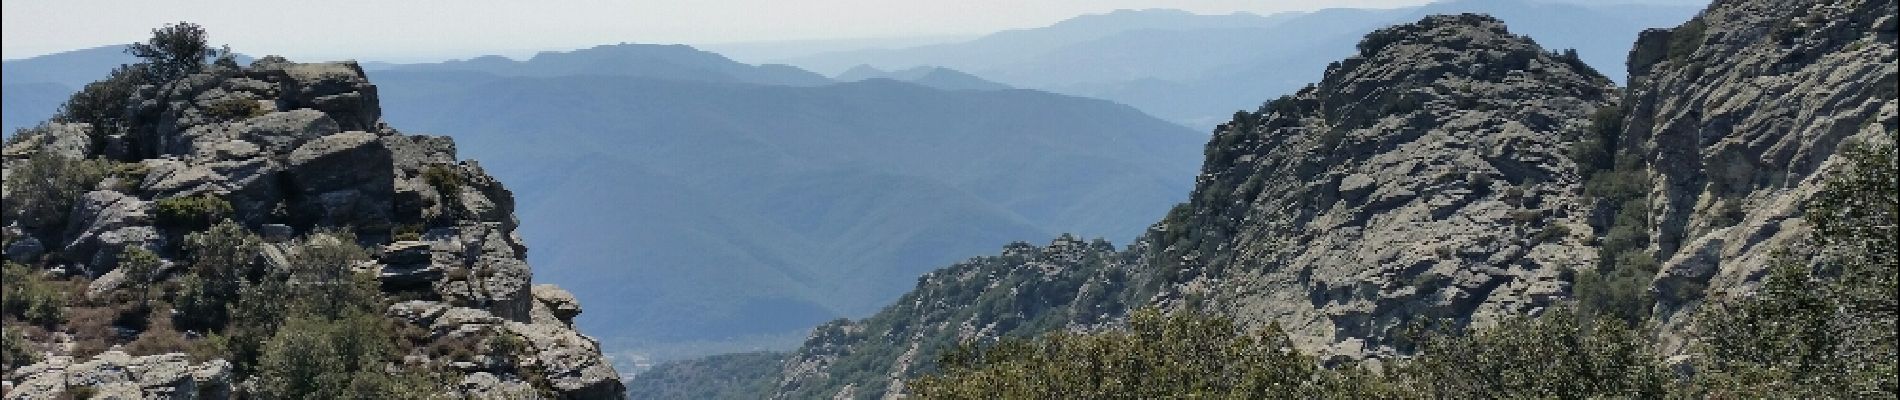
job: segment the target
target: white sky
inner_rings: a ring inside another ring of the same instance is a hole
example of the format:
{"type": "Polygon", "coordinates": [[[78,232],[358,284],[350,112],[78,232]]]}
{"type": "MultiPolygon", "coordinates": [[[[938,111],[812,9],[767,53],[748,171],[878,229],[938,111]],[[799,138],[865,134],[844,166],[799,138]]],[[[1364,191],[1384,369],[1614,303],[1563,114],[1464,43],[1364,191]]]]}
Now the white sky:
{"type": "Polygon", "coordinates": [[[0,3],[0,58],[14,59],[102,45],[128,43],[146,38],[151,28],[184,19],[207,27],[213,44],[229,44],[234,50],[254,55],[277,54],[293,58],[416,61],[490,54],[525,55],[537,50],[564,50],[618,42],[695,44],[792,40],[986,33],[1006,29],[1042,26],[1077,15],[1122,9],[1173,8],[1218,15],[1242,10],[1262,14],[1333,7],[1384,8],[1423,4],[1429,0],[720,0],[622,1],[592,0],[321,0],[317,1],[241,0],[8,0],[0,3]]]}

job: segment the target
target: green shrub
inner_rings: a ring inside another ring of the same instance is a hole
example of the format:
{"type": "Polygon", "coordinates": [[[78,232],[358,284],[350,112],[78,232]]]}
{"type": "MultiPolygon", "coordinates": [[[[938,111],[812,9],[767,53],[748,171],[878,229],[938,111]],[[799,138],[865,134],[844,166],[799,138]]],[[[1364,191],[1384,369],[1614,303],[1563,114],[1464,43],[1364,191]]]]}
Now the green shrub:
{"type": "Polygon", "coordinates": [[[172,23],[152,30],[152,37],[142,43],[134,43],[127,46],[125,51],[143,60],[139,65],[145,70],[149,82],[158,83],[168,82],[203,70],[209,60],[217,58],[222,50],[211,47],[208,43],[208,33],[201,26],[188,22],[172,23]]]}
{"type": "Polygon", "coordinates": [[[1662,398],[1670,388],[1670,377],[1646,334],[1618,320],[1593,318],[1560,306],[1540,317],[1517,317],[1502,321],[1494,327],[1469,331],[1445,330],[1424,330],[1414,334],[1419,355],[1388,370],[1392,378],[1419,392],[1411,395],[1424,398],[1662,398]]]}
{"type": "Polygon", "coordinates": [[[257,101],[243,98],[228,98],[213,102],[204,112],[213,119],[221,121],[236,121],[264,115],[268,112],[257,101]]]}
{"type": "Polygon", "coordinates": [[[65,315],[64,309],[68,302],[68,293],[46,278],[42,274],[27,267],[5,261],[2,275],[5,283],[0,290],[0,315],[43,326],[49,326],[62,322],[65,315]]]}
{"type": "Polygon", "coordinates": [[[1668,54],[1668,58],[1673,60],[1686,58],[1701,46],[1706,37],[1706,25],[1701,18],[1695,18],[1675,28],[1671,33],[1668,54]]]}
{"type": "Polygon", "coordinates": [[[156,218],[158,225],[191,231],[202,230],[220,221],[231,217],[235,213],[232,205],[227,201],[217,197],[208,195],[174,197],[159,200],[156,205],[156,218]]]}
{"type": "Polygon", "coordinates": [[[0,369],[10,371],[21,366],[28,365],[38,362],[38,355],[29,349],[29,343],[21,333],[13,327],[0,327],[0,369]]]}
{"type": "Polygon", "coordinates": [[[94,189],[107,173],[107,163],[103,161],[74,159],[42,151],[34,154],[19,168],[8,167],[3,184],[9,189],[5,207],[0,207],[0,225],[18,224],[31,227],[66,227],[72,207],[81,195],[94,189]]]}
{"type": "Polygon", "coordinates": [[[260,272],[254,262],[261,240],[255,235],[233,222],[226,220],[202,232],[186,235],[185,249],[190,262],[190,275],[180,280],[181,290],[175,307],[180,311],[175,321],[185,329],[208,331],[222,329],[229,320],[229,306],[238,300],[243,282],[256,279],[260,272]]]}
{"type": "Polygon", "coordinates": [[[911,381],[906,388],[922,399],[1077,398],[1364,398],[1393,397],[1397,390],[1352,367],[1337,371],[1321,368],[1317,360],[1296,350],[1288,336],[1275,325],[1250,333],[1239,329],[1231,320],[1187,314],[1164,315],[1150,309],[1132,313],[1127,330],[1082,334],[1055,332],[1033,340],[1007,339],[988,346],[965,345],[944,352],[937,363],[943,372],[911,381]]]}
{"type": "Polygon", "coordinates": [[[124,131],[127,127],[127,111],[133,100],[139,85],[146,83],[145,69],[121,66],[112,70],[106,78],[90,83],[70,96],[62,105],[53,119],[58,122],[90,124],[96,144],[108,133],[124,131]]]}
{"type": "Polygon", "coordinates": [[[465,183],[464,178],[450,166],[437,164],[426,167],[422,174],[426,182],[434,188],[440,194],[445,197],[454,196],[460,193],[460,189],[465,183]]]}

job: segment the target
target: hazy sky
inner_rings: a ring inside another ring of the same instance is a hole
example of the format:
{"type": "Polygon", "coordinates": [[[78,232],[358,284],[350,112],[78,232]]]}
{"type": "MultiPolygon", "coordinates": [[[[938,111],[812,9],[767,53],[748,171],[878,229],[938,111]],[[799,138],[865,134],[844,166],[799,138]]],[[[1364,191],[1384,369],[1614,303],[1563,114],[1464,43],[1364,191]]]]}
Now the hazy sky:
{"type": "Polygon", "coordinates": [[[1176,8],[1202,13],[1254,12],[1262,13],[1335,7],[1395,7],[1422,4],[1429,0],[1175,0],[689,0],[655,1],[558,0],[327,0],[319,1],[181,0],[111,1],[93,0],[10,0],[0,3],[0,32],[4,32],[0,58],[13,59],[101,45],[127,43],[145,38],[152,27],[184,19],[207,27],[215,44],[230,44],[234,50],[255,55],[278,54],[297,59],[425,60],[486,54],[524,55],[533,50],[561,50],[621,42],[697,44],[783,40],[969,34],[1046,25],[1076,15],[1128,8],[1176,8]]]}

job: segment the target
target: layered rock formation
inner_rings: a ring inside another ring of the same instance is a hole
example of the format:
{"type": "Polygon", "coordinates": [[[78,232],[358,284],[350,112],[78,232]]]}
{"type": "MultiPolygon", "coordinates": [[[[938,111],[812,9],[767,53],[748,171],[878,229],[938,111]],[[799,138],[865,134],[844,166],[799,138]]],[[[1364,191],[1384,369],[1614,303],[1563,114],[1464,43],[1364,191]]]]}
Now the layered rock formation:
{"type": "MultiPolygon", "coordinates": [[[[96,130],[82,124],[52,124],[6,148],[9,207],[14,207],[21,170],[36,154],[51,153],[70,159],[105,158],[116,172],[76,199],[68,226],[53,226],[51,218],[24,212],[7,225],[7,258],[95,278],[94,285],[111,285],[120,254],[135,246],[158,253],[166,266],[182,260],[179,245],[190,225],[164,220],[156,208],[169,200],[211,198],[230,204],[226,218],[264,237],[257,256],[267,268],[282,269],[299,248],[295,238],[334,228],[350,233],[375,253],[372,261],[333,268],[375,271],[386,298],[406,299],[389,307],[388,316],[428,332],[426,342],[441,343],[508,336],[523,344],[522,356],[474,363],[413,354],[404,362],[450,371],[457,382],[446,394],[482,398],[498,397],[623,398],[620,379],[591,338],[577,332],[571,323],[581,309],[572,296],[552,286],[532,287],[525,245],[516,234],[512,194],[472,160],[457,160],[453,142],[445,137],[405,135],[381,122],[376,89],[353,62],[305,64],[269,56],[247,67],[215,66],[173,82],[138,87],[121,129],[96,130]]],[[[77,384],[112,391],[131,384],[149,398],[169,389],[189,398],[191,380],[150,372],[90,380],[92,371],[133,364],[175,364],[182,354],[132,358],[109,351],[83,363],[58,357],[8,373],[7,381],[22,383],[7,398],[39,398],[77,384]]],[[[225,391],[249,378],[227,372],[208,381],[225,391]]],[[[178,270],[161,266],[159,279],[177,279],[178,270]]]]}

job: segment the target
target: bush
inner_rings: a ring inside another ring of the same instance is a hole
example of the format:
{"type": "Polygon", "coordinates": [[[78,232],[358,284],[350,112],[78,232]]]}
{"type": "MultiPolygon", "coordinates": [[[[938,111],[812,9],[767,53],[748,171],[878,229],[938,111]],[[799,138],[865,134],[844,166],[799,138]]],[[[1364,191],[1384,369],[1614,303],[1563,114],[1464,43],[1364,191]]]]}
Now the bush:
{"type": "Polygon", "coordinates": [[[1397,391],[1354,367],[1335,372],[1321,367],[1317,360],[1294,349],[1290,338],[1275,326],[1247,334],[1227,319],[1186,314],[1163,315],[1151,309],[1132,313],[1127,330],[1085,334],[1053,333],[1034,340],[1008,339],[989,346],[965,345],[946,352],[939,359],[940,374],[911,381],[907,388],[923,399],[1059,398],[1366,398],[1393,397],[1397,391]]]}
{"type": "Polygon", "coordinates": [[[307,314],[290,317],[265,345],[257,376],[257,395],[262,398],[368,398],[387,399],[424,398],[443,389],[439,379],[421,371],[410,370],[391,374],[386,367],[395,355],[393,338],[387,334],[389,322],[378,314],[350,312],[335,319],[326,319],[307,314]]]}
{"type": "Polygon", "coordinates": [[[152,37],[143,43],[129,44],[125,51],[144,60],[141,64],[148,78],[147,82],[159,83],[168,82],[203,70],[208,60],[217,58],[222,51],[212,48],[208,43],[208,33],[201,26],[188,22],[173,23],[152,30],[152,37]]]}
{"type": "Polygon", "coordinates": [[[214,102],[204,111],[208,116],[220,121],[236,121],[264,115],[268,112],[257,101],[243,98],[226,98],[214,102]]]}
{"type": "Polygon", "coordinates": [[[149,305],[150,295],[157,278],[158,269],[162,261],[155,253],[142,247],[129,247],[120,254],[120,261],[117,268],[124,271],[127,283],[127,289],[134,291],[141,307],[149,305]]]}
{"type": "Polygon", "coordinates": [[[42,274],[27,267],[9,262],[5,262],[3,275],[4,287],[0,289],[0,315],[43,326],[50,326],[62,322],[65,316],[64,309],[68,301],[68,293],[45,278],[42,274]]]}
{"type": "Polygon", "coordinates": [[[454,196],[460,193],[460,188],[464,185],[465,181],[461,175],[451,167],[444,165],[436,164],[429,166],[423,171],[422,175],[426,182],[434,188],[441,195],[445,197],[454,196]]]}
{"type": "Polygon", "coordinates": [[[156,205],[156,221],[161,226],[191,231],[201,230],[230,217],[234,214],[234,208],[228,201],[209,195],[198,195],[168,198],[159,200],[156,205]]]}
{"type": "Polygon", "coordinates": [[[0,368],[10,371],[21,366],[28,365],[38,362],[38,355],[29,349],[30,344],[20,332],[12,327],[0,327],[0,368]]]}
{"type": "MultiPolygon", "coordinates": [[[[19,169],[9,167],[3,184],[7,186],[6,207],[0,207],[0,225],[18,224],[29,227],[65,227],[74,204],[81,195],[94,189],[106,175],[106,161],[73,159],[43,151],[34,154],[19,169]]],[[[53,240],[55,244],[63,240],[53,240]]]]}
{"type": "Polygon", "coordinates": [[[1496,327],[1466,332],[1451,330],[1425,331],[1412,340],[1418,343],[1418,356],[1397,365],[1391,372],[1394,379],[1422,392],[1415,395],[1432,398],[1660,398],[1668,392],[1670,377],[1645,334],[1618,320],[1594,318],[1560,307],[1540,317],[1519,317],[1500,322],[1496,327]]]}
{"type": "Polygon", "coordinates": [[[70,96],[61,106],[54,119],[58,122],[91,124],[92,133],[97,144],[108,133],[125,131],[128,108],[132,105],[138,86],[146,82],[145,70],[126,66],[120,66],[112,70],[107,78],[87,84],[84,88],[70,96]]]}
{"type": "Polygon", "coordinates": [[[238,300],[243,282],[257,279],[261,273],[254,262],[261,239],[233,221],[226,220],[203,232],[186,235],[185,251],[190,261],[190,275],[180,280],[181,288],[177,306],[180,312],[176,319],[186,329],[208,331],[222,328],[229,320],[229,306],[238,300]]]}

